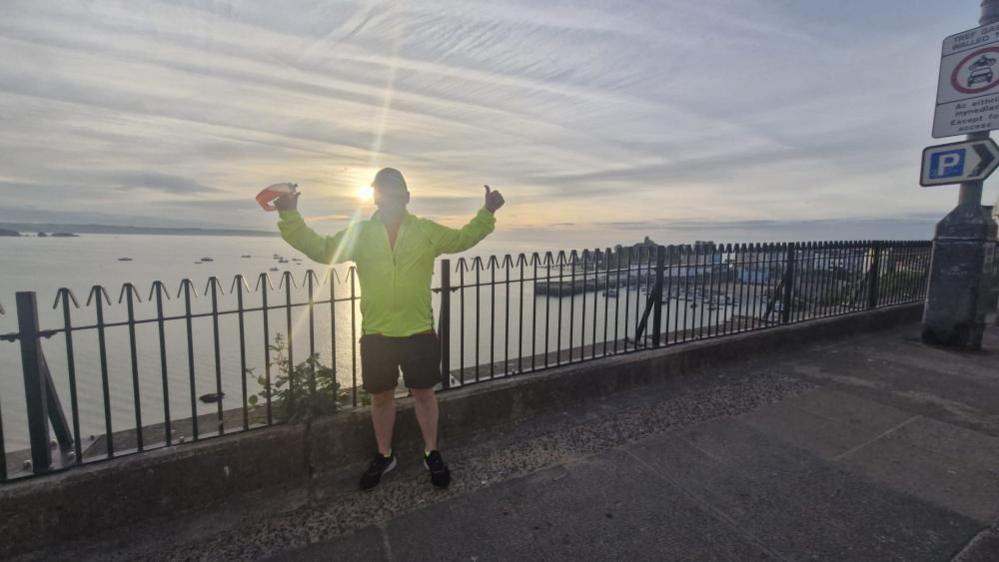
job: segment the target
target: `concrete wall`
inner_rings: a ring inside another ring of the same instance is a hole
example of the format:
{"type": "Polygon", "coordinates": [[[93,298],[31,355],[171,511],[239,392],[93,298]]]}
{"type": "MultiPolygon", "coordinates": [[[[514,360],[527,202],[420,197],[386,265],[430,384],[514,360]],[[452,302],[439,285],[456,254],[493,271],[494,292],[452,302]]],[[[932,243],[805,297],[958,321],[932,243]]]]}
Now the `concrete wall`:
{"type": "MultiPolygon", "coordinates": [[[[47,544],[75,539],[149,518],[170,515],[270,485],[304,483],[312,474],[336,470],[367,460],[375,448],[367,410],[362,408],[296,425],[267,428],[98,463],[52,475],[4,485],[0,490],[0,558],[37,549],[47,544]]],[[[569,403],[637,386],[653,384],[720,363],[801,345],[810,341],[884,328],[920,320],[921,303],[719,338],[570,365],[538,373],[519,375],[441,394],[441,440],[542,411],[554,411],[569,403]]],[[[409,400],[400,403],[395,446],[399,451],[423,447],[409,400]]]]}

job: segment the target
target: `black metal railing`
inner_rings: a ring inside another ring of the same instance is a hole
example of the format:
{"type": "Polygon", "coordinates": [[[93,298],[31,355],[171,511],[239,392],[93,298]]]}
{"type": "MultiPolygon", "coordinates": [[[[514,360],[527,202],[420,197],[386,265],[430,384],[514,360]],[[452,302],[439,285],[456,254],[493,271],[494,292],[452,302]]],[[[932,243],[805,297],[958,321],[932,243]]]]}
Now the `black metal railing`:
{"type": "MultiPolygon", "coordinates": [[[[183,279],[174,297],[163,282],[154,282],[144,302],[136,286],[125,282],[115,304],[105,287],[94,285],[83,307],[70,289],[59,289],[52,310],[40,311],[34,293],[16,294],[17,331],[0,335],[0,340],[19,345],[0,347],[13,357],[6,365],[20,364],[25,391],[23,403],[8,392],[0,421],[0,482],[286,422],[303,410],[298,402],[316,394],[317,377],[333,376],[332,403],[351,408],[366,402],[358,378],[359,286],[355,268],[331,269],[322,277],[309,269],[299,283],[290,271],[282,273],[277,288],[267,274],[259,274],[252,289],[242,275],[235,276],[227,292],[220,279],[211,276],[200,293],[190,279],[183,279]],[[19,420],[5,429],[29,438],[5,442],[3,415],[19,420]],[[59,396],[68,396],[70,419],[66,419],[59,396]]],[[[649,245],[566,252],[439,261],[433,303],[441,345],[444,389],[625,353],[924,300],[932,243],[877,241],[663,246],[649,245]]]]}

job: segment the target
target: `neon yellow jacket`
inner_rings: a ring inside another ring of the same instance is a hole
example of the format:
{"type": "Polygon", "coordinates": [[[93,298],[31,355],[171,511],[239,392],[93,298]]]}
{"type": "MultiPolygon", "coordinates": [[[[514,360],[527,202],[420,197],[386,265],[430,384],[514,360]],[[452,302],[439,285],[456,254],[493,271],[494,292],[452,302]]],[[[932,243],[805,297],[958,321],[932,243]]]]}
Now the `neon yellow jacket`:
{"type": "Polygon", "coordinates": [[[496,217],[483,207],[462,229],[453,229],[407,213],[400,226],[394,248],[390,247],[387,229],[375,213],[370,219],[356,222],[332,236],[319,235],[307,225],[298,211],[281,211],[278,225],[282,238],[314,261],[325,264],[355,261],[361,293],[362,332],[366,334],[378,334],[394,337],[404,337],[433,329],[431,297],[431,282],[435,258],[441,254],[461,252],[472,247],[494,230],[496,217]]]}

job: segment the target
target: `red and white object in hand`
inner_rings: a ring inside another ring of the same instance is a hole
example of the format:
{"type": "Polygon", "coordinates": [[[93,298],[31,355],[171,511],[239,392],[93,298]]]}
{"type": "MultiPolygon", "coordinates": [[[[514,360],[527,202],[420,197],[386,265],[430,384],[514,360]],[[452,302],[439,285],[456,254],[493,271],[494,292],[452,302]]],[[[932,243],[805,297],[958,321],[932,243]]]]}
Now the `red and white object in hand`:
{"type": "Polygon", "coordinates": [[[280,183],[271,185],[265,188],[256,196],[256,200],[265,211],[275,211],[276,207],[273,205],[273,201],[281,197],[295,192],[298,184],[290,183],[280,183]]]}

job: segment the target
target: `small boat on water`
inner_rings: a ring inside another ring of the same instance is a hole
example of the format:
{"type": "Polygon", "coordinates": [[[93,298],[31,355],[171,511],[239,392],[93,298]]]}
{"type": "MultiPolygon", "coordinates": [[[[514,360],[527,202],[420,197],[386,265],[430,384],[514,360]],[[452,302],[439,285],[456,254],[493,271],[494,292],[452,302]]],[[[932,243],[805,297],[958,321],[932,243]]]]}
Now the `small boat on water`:
{"type": "Polygon", "coordinates": [[[251,258],[252,256],[248,254],[243,254],[245,255],[241,255],[241,258],[251,258]]]}
{"type": "Polygon", "coordinates": [[[129,257],[122,257],[118,258],[119,263],[120,262],[129,262],[133,261],[133,259],[129,257]]]}
{"type": "Polygon", "coordinates": [[[203,262],[212,262],[214,261],[213,258],[207,257],[202,257],[201,260],[203,262]]]}

